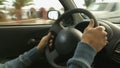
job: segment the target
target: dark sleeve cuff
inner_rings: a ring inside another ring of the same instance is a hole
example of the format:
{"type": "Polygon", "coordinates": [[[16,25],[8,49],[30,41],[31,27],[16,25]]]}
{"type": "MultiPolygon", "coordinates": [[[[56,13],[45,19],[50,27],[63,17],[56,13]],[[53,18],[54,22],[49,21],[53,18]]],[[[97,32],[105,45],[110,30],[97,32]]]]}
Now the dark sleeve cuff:
{"type": "Polygon", "coordinates": [[[97,52],[94,50],[96,49],[94,49],[89,45],[85,43],[81,42],[79,42],[75,51],[74,56],[68,61],[68,65],[70,63],[82,62],[86,64],[91,65],[97,52]]]}
{"type": "Polygon", "coordinates": [[[35,46],[34,48],[27,52],[26,57],[27,57],[33,62],[38,60],[42,58],[43,58],[43,56],[38,50],[35,46]]]}
{"type": "Polygon", "coordinates": [[[74,56],[75,58],[79,58],[85,60],[86,61],[91,65],[97,52],[96,53],[95,49],[86,43],[82,42],[79,42],[77,47],[76,52],[74,56]]]}

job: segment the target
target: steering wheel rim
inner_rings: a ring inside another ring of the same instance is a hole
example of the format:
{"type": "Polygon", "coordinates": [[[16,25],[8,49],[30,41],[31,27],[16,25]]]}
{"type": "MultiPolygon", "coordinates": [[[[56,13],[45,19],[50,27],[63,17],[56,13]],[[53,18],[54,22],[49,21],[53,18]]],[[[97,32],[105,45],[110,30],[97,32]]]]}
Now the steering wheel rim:
{"type": "MultiPolygon", "coordinates": [[[[56,40],[56,37],[60,32],[61,31],[65,28],[62,28],[62,25],[61,27],[60,23],[64,18],[64,20],[70,16],[71,15],[75,13],[82,13],[86,15],[91,19],[93,19],[95,23],[94,27],[98,26],[98,24],[96,18],[92,15],[93,14],[88,11],[89,10],[78,8],[80,9],[73,9],[66,12],[57,19],[56,22],[55,22],[50,30],[51,33],[52,31],[52,33],[55,37],[54,41],[56,40]]],[[[52,51],[50,51],[49,46],[48,46],[45,51],[45,54],[48,61],[53,67],[58,68],[66,68],[66,66],[62,66],[55,63],[55,60],[59,55],[58,51],[57,51],[54,47],[52,51]]],[[[81,33],[80,30],[79,32],[81,33]]],[[[54,42],[52,42],[54,43],[56,42],[54,42]]],[[[52,44],[54,45],[56,44],[52,44]]]]}
{"type": "MultiPolygon", "coordinates": [[[[61,22],[60,21],[66,18],[75,13],[82,13],[86,15],[91,19],[94,19],[94,22],[97,22],[96,18],[93,16],[93,14],[86,9],[79,8],[77,9],[72,9],[67,11],[61,16],[57,19],[55,23],[57,24],[61,22]]],[[[95,23],[95,26],[99,25],[97,24],[99,23],[95,23]]]]}

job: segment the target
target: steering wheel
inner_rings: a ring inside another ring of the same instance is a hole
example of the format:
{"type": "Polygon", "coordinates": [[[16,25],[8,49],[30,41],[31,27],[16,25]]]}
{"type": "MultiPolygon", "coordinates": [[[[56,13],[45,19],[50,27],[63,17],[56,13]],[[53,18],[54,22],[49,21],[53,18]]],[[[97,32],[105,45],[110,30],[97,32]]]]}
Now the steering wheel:
{"type": "MultiPolygon", "coordinates": [[[[80,41],[82,34],[82,32],[74,27],[64,27],[61,23],[61,21],[66,20],[72,15],[76,13],[82,13],[89,17],[89,19],[94,19],[95,23],[94,27],[95,25],[95,27],[99,25],[98,24],[95,18],[89,11],[85,9],[80,9],[80,8],[78,9],[73,9],[66,12],[58,18],[52,26],[50,30],[54,36],[53,43],[52,47],[50,47],[48,46],[45,51],[45,54],[47,59],[50,64],[51,65],[56,68],[66,68],[66,65],[65,65],[67,61],[67,60],[73,56],[74,52],[78,42],[80,41]],[[62,62],[63,64],[58,63],[58,62],[62,62]],[[63,63],[64,61],[65,63],[63,63]]],[[[87,21],[84,21],[80,23],[82,23],[83,26],[86,22],[87,21]]],[[[89,22],[88,20],[87,23],[89,23],[89,22]]],[[[84,28],[86,28],[85,26],[84,28]]]]}

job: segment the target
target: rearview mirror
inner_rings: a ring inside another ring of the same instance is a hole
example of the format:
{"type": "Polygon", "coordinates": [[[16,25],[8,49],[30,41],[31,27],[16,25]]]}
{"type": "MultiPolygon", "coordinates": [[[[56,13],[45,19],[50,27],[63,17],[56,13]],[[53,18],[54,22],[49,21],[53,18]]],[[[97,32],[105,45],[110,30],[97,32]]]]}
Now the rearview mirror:
{"type": "Polygon", "coordinates": [[[56,10],[51,10],[53,11],[49,11],[48,14],[48,19],[50,19],[55,20],[59,18],[60,14],[60,12],[56,10]]]}

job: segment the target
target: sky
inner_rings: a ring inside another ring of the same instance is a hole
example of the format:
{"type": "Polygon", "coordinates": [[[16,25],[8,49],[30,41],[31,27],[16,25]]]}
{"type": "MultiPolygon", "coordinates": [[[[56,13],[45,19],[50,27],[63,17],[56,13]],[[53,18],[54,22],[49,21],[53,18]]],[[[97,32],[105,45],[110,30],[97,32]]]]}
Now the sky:
{"type": "MultiPolygon", "coordinates": [[[[31,7],[37,7],[35,8],[46,7],[44,8],[49,9],[51,6],[58,10],[62,7],[58,0],[33,0],[33,4],[34,2],[35,6],[28,6],[31,7]]],[[[83,5],[84,3],[84,0],[75,0],[75,2],[79,5],[77,6],[82,7],[82,6],[85,7],[83,5]],[[81,4],[79,3],[83,3],[83,4],[81,4]]],[[[96,0],[97,2],[102,1],[109,1],[110,2],[115,1],[120,2],[120,0],[96,0]]],[[[11,5],[12,4],[12,0],[6,0],[10,2],[6,4],[11,5]]],[[[23,8],[27,8],[29,7],[25,7],[23,8]]]]}
{"type": "Polygon", "coordinates": [[[62,7],[59,2],[58,0],[35,0],[33,1],[37,7],[46,7],[47,9],[51,7],[52,6],[54,6],[55,9],[60,9],[62,7]]]}
{"type": "MultiPolygon", "coordinates": [[[[52,6],[54,6],[55,9],[60,9],[62,7],[58,0],[33,0],[33,3],[36,5],[34,7],[38,8],[42,7],[46,7],[44,8],[48,9],[52,6]]],[[[10,2],[5,4],[11,5],[12,4],[12,0],[8,0],[6,1],[10,2]]],[[[29,7],[25,7],[23,8],[27,8],[29,7]]],[[[32,7],[33,7],[33,6],[29,6],[32,7]]]]}

